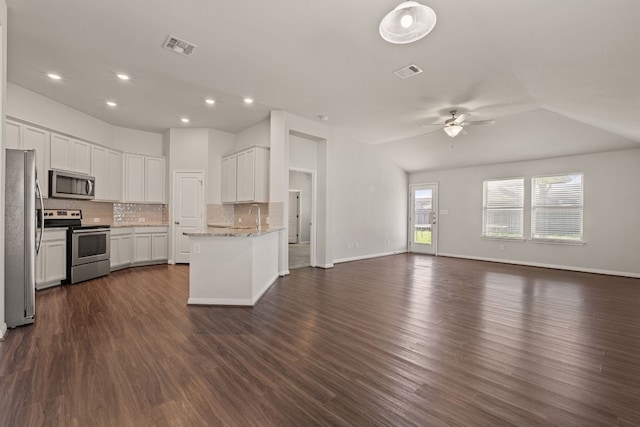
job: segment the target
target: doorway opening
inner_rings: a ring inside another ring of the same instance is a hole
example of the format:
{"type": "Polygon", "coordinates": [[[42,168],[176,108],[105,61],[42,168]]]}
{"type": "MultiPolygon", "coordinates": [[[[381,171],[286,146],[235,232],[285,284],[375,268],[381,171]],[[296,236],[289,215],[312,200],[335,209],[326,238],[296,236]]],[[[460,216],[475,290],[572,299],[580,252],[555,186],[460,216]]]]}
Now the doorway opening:
{"type": "Polygon", "coordinates": [[[300,170],[290,169],[289,174],[288,241],[289,269],[293,269],[311,266],[315,265],[312,254],[313,230],[313,218],[314,176],[312,172],[300,170]]]}

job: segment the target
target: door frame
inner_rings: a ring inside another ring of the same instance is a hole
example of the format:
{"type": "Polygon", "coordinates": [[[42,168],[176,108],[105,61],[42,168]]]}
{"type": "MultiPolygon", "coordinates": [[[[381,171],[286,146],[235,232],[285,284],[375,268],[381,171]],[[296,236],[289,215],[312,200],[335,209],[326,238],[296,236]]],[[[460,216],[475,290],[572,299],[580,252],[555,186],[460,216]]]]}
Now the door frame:
{"type": "Polygon", "coordinates": [[[297,194],[296,203],[297,218],[296,223],[297,230],[296,237],[296,242],[294,243],[300,243],[301,223],[301,202],[300,198],[301,194],[301,190],[293,190],[289,189],[289,194],[290,196],[292,192],[293,193],[297,194]]]}
{"type": "MultiPolygon", "coordinates": [[[[317,170],[294,167],[289,167],[288,172],[298,172],[311,175],[311,214],[310,237],[310,267],[317,267],[316,256],[316,246],[317,238],[316,234],[317,208],[318,205],[317,200],[317,170]]],[[[288,221],[287,223],[287,241],[288,239],[288,221]]],[[[287,175],[287,177],[287,183],[289,180],[287,175]]],[[[288,272],[288,265],[287,270],[288,272]]]]}
{"type": "Polygon", "coordinates": [[[202,184],[200,187],[203,213],[202,214],[201,226],[203,230],[206,225],[206,213],[205,186],[206,182],[205,177],[206,175],[204,170],[196,169],[191,170],[187,169],[177,169],[172,171],[173,179],[172,178],[171,197],[171,205],[169,223],[170,228],[171,250],[170,264],[174,264],[177,250],[177,243],[175,237],[175,222],[177,205],[176,194],[177,182],[178,174],[183,173],[195,173],[201,175],[202,184]]]}
{"type": "Polygon", "coordinates": [[[438,254],[439,227],[438,194],[438,182],[430,182],[428,183],[410,184],[408,201],[409,205],[408,210],[409,215],[407,233],[407,247],[409,252],[422,253],[437,256],[438,254]],[[415,211],[414,190],[425,187],[429,187],[433,190],[432,197],[432,212],[434,212],[435,220],[432,224],[432,241],[431,245],[432,251],[421,252],[412,250],[413,234],[411,233],[415,233],[414,216],[415,211]]]}

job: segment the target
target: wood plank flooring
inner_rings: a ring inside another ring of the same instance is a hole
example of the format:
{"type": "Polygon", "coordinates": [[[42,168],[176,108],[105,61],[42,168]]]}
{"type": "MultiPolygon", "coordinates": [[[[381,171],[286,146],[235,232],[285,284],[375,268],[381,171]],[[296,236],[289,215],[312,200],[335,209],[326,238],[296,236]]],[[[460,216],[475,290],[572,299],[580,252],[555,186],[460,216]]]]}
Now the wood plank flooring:
{"type": "Polygon", "coordinates": [[[0,345],[0,426],[311,426],[315,425],[364,426],[500,426],[504,425],[613,426],[640,425],[640,280],[447,258],[405,254],[342,264],[331,270],[301,268],[278,280],[255,308],[188,307],[188,266],[154,266],[124,270],[90,282],[38,291],[36,325],[13,329],[0,345]]]}

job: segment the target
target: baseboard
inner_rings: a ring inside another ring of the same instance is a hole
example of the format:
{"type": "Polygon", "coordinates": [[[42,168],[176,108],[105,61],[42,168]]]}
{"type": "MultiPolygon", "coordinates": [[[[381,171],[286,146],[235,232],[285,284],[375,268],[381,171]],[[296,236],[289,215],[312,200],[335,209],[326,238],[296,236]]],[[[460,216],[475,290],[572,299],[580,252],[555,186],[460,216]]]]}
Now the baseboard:
{"type": "Polygon", "coordinates": [[[278,277],[276,274],[275,276],[270,279],[267,283],[253,298],[252,305],[255,306],[259,301],[262,297],[270,288],[275,282],[278,277]]]}
{"type": "Polygon", "coordinates": [[[6,323],[2,323],[0,326],[0,341],[3,341],[6,337],[8,329],[7,330],[7,325],[6,323]]]}
{"type": "Polygon", "coordinates": [[[188,305],[213,305],[236,306],[246,306],[251,307],[253,304],[251,299],[235,299],[201,298],[188,298],[188,305]]]}
{"type": "Polygon", "coordinates": [[[483,261],[528,266],[554,269],[579,272],[598,274],[636,278],[640,278],[640,273],[624,272],[611,270],[597,269],[551,264],[531,262],[518,261],[501,259],[484,257],[480,257],[463,255],[446,253],[438,253],[439,256],[483,261]]]}
{"type": "Polygon", "coordinates": [[[286,270],[280,271],[279,274],[280,277],[283,277],[290,274],[290,272],[287,268],[286,270]]]}
{"type": "Polygon", "coordinates": [[[334,268],[334,263],[330,263],[328,264],[324,264],[320,265],[320,264],[315,267],[326,269],[329,269],[334,268]]]}
{"type": "Polygon", "coordinates": [[[334,260],[334,264],[361,260],[382,257],[387,256],[394,255],[407,252],[407,250],[398,250],[400,251],[395,251],[383,253],[365,255],[334,260]]]}

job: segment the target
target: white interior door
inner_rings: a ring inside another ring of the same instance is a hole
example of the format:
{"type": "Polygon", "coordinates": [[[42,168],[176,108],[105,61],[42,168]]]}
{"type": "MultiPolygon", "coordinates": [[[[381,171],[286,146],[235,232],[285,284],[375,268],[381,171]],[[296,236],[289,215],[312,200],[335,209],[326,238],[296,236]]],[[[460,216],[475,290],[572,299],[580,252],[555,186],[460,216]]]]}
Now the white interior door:
{"type": "Polygon", "coordinates": [[[289,193],[289,206],[288,229],[288,239],[289,243],[299,243],[300,239],[300,191],[290,190],[289,193]]]}
{"type": "Polygon", "coordinates": [[[408,233],[409,235],[409,248],[411,252],[430,254],[437,254],[438,229],[437,222],[438,202],[437,189],[437,183],[429,184],[416,184],[410,186],[410,201],[409,212],[410,216],[408,233]]]}
{"type": "Polygon", "coordinates": [[[204,224],[204,208],[203,204],[204,194],[204,172],[200,171],[186,171],[180,172],[176,171],[174,177],[173,204],[173,246],[174,250],[173,259],[175,263],[189,263],[189,238],[182,233],[186,232],[199,232],[203,230],[204,224]]]}

